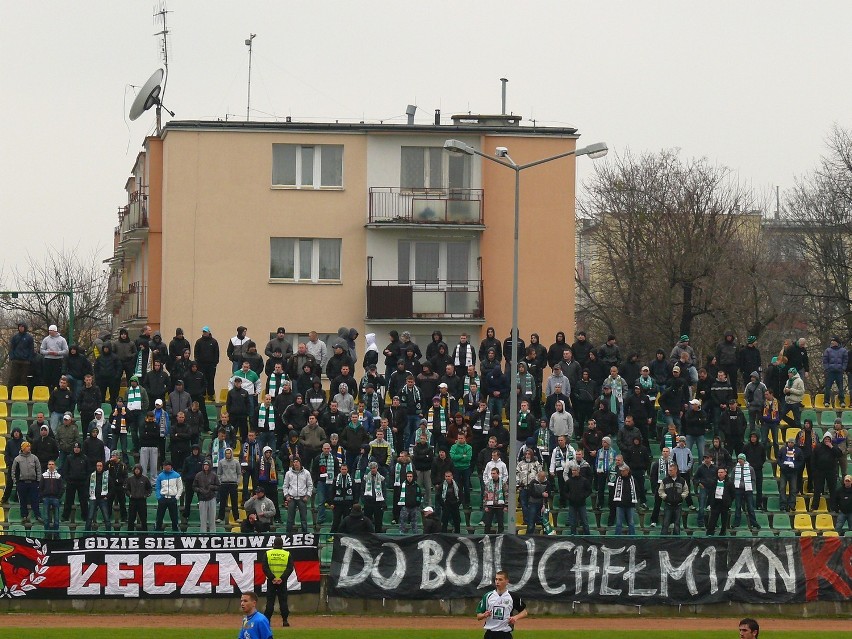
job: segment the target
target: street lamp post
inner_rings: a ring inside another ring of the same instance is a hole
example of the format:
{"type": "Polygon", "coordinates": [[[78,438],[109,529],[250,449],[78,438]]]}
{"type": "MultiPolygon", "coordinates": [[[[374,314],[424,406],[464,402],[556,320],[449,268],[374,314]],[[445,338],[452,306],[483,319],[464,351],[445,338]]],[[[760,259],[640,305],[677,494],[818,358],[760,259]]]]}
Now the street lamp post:
{"type": "Polygon", "coordinates": [[[523,164],[517,164],[509,155],[507,147],[498,147],[494,158],[458,140],[450,139],[445,142],[444,150],[451,153],[479,156],[515,171],[514,223],[511,348],[512,367],[510,395],[510,420],[509,424],[510,438],[508,460],[508,530],[510,534],[516,534],[517,488],[516,469],[517,465],[518,443],[516,435],[518,408],[517,388],[519,383],[518,372],[518,360],[519,288],[519,229],[520,207],[520,174],[524,170],[570,156],[586,156],[595,159],[605,156],[608,151],[607,143],[596,143],[570,151],[523,164]]]}

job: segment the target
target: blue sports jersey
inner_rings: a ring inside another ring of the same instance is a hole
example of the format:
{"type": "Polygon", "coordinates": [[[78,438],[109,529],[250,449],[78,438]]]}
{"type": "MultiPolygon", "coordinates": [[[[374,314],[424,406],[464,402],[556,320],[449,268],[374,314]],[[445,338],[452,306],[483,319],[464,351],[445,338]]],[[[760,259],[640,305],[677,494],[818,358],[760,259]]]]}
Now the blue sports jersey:
{"type": "Polygon", "coordinates": [[[245,616],[240,630],[237,639],[272,639],[273,637],[269,622],[265,615],[258,611],[249,616],[245,616]]]}

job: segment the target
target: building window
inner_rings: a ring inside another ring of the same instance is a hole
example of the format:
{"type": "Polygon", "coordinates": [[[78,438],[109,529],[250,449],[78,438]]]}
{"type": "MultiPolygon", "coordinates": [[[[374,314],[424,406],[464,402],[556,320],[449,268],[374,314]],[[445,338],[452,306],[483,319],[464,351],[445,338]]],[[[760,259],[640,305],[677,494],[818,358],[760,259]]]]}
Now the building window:
{"type": "Polygon", "coordinates": [[[467,284],[470,272],[470,261],[471,247],[470,242],[444,242],[400,240],[398,244],[398,280],[401,285],[431,285],[461,283],[467,284]]]}
{"type": "Polygon", "coordinates": [[[272,181],[273,186],[309,189],[334,188],[342,188],[343,156],[343,145],[313,145],[273,144],[272,181]]]}
{"type": "Polygon", "coordinates": [[[340,281],[341,265],[341,239],[333,238],[270,238],[270,279],[306,282],[340,281]]]}
{"type": "Polygon", "coordinates": [[[445,153],[442,147],[415,147],[403,146],[401,152],[400,187],[405,190],[446,189],[465,189],[470,188],[470,156],[445,153]]]}

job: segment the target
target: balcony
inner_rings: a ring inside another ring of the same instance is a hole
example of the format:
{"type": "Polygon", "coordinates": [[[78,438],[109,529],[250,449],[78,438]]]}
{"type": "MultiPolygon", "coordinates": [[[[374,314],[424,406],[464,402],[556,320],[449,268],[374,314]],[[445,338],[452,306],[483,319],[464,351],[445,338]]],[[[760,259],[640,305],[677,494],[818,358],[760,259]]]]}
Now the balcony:
{"type": "Polygon", "coordinates": [[[138,282],[129,283],[128,289],[121,292],[119,299],[120,303],[117,315],[117,320],[120,325],[127,325],[138,321],[147,319],[147,286],[138,282]]]}
{"type": "Polygon", "coordinates": [[[439,226],[444,226],[472,228],[480,230],[484,229],[483,206],[483,189],[402,189],[394,187],[370,187],[369,192],[369,204],[368,227],[373,228],[439,226]]]}
{"type": "Polygon", "coordinates": [[[136,190],[130,196],[128,205],[119,210],[119,244],[126,247],[130,247],[141,243],[147,236],[148,232],[147,197],[136,190]]]}
{"type": "Polygon", "coordinates": [[[391,280],[369,280],[367,284],[367,320],[404,319],[480,320],[484,318],[483,293],[483,284],[481,280],[460,281],[456,280],[442,280],[422,283],[391,280]]]}

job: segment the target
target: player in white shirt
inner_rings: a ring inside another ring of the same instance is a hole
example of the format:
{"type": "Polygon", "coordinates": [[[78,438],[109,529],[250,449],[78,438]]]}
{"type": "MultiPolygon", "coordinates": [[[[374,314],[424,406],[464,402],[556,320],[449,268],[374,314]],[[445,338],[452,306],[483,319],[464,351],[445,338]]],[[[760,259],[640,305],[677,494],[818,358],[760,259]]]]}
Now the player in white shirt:
{"type": "Polygon", "coordinates": [[[515,623],[527,616],[526,605],[518,594],[511,593],[508,589],[509,577],[506,571],[501,570],[495,574],[495,589],[488,592],[483,596],[477,608],[477,619],[484,622],[484,639],[511,639],[515,623]]]}

